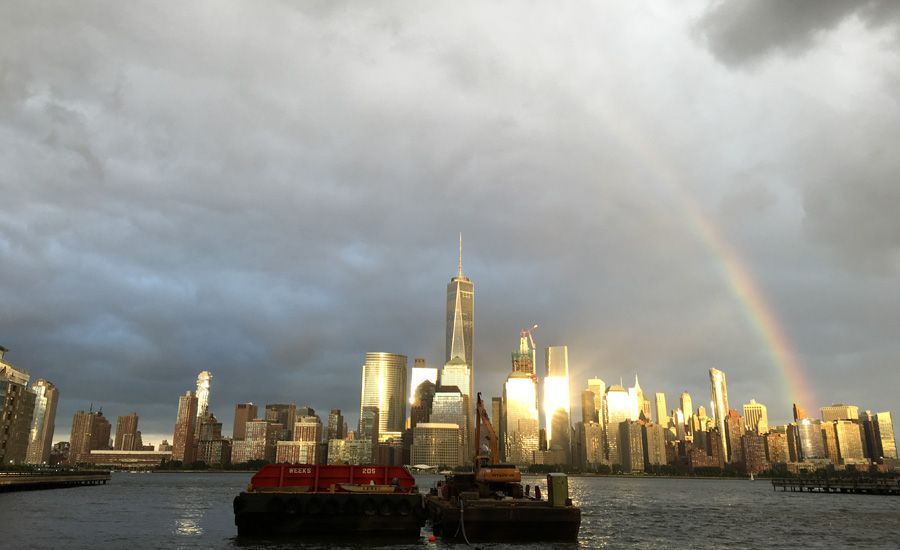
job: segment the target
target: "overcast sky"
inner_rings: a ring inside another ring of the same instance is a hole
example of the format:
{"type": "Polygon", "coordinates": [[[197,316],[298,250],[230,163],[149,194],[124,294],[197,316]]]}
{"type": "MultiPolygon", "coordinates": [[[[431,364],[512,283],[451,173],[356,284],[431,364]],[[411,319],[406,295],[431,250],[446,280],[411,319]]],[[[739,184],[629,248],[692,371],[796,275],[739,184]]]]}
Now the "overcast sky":
{"type": "Polygon", "coordinates": [[[360,367],[366,350],[425,357],[435,367],[443,358],[446,283],[456,270],[457,233],[463,231],[465,271],[476,287],[475,386],[487,395],[499,395],[520,328],[538,323],[537,346],[568,344],[573,394],[592,376],[630,385],[636,372],[646,392],[666,391],[671,409],[682,389],[708,405],[710,366],[725,370],[732,408],[754,397],[768,405],[772,421],[787,421],[794,394],[730,281],[718,253],[697,230],[699,218],[736,252],[781,325],[817,406],[837,401],[900,413],[900,153],[900,3],[807,0],[713,3],[701,0],[680,2],[521,3],[517,2],[206,2],[172,3],[2,2],[0,9],[0,344],[10,348],[7,359],[61,390],[55,440],[67,440],[73,413],[94,404],[111,417],[137,410],[145,440],[171,439],[179,395],[192,388],[199,370],[212,370],[211,408],[230,431],[236,401],[306,403],[322,413],[341,407],[354,428],[359,404],[360,367]]]}

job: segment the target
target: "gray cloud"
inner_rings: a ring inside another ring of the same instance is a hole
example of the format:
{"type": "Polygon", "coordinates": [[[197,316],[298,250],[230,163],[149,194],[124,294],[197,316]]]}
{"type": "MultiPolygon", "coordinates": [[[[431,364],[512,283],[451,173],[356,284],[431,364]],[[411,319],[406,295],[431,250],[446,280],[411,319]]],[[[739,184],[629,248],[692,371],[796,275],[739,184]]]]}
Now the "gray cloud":
{"type": "MultiPolygon", "coordinates": [[[[736,404],[752,397],[769,402],[774,418],[787,418],[791,398],[758,333],[679,196],[686,195],[742,256],[783,323],[821,401],[854,400],[864,407],[894,408],[898,372],[883,372],[878,388],[866,382],[876,366],[896,362],[897,300],[891,257],[896,254],[895,195],[888,184],[895,163],[873,145],[896,142],[897,103],[879,91],[897,63],[859,36],[860,54],[879,69],[853,89],[828,86],[828,70],[811,62],[798,68],[811,75],[806,88],[785,89],[782,73],[734,74],[713,63],[685,29],[705,3],[648,15],[640,5],[609,6],[605,13],[526,10],[510,21],[507,6],[392,6],[376,9],[327,2],[299,9],[283,2],[234,8],[197,4],[175,11],[153,5],[4,5],[0,10],[0,343],[12,349],[9,359],[62,388],[57,437],[66,438],[72,412],[96,402],[111,416],[138,410],[145,433],[171,435],[177,400],[203,368],[214,372],[211,407],[228,424],[236,401],[293,402],[347,411],[352,423],[358,403],[359,368],[365,351],[395,351],[437,363],[443,353],[444,286],[455,271],[456,233],[464,231],[466,271],[476,282],[476,364],[479,390],[498,395],[520,327],[540,322],[539,345],[569,344],[574,391],[589,375],[628,382],[636,371],[646,391],[689,389],[703,403],[711,365],[724,369],[736,404]],[[850,122],[854,135],[835,139],[850,122]]],[[[854,57],[836,66],[847,71],[860,64],[854,57]]]]}
{"type": "Polygon", "coordinates": [[[854,17],[868,27],[877,28],[894,25],[900,22],[900,5],[890,0],[869,0],[861,2],[848,2],[840,0],[798,0],[792,1],[761,0],[757,1],[712,2],[708,10],[698,22],[697,29],[718,59],[724,63],[737,66],[756,63],[774,52],[796,57],[814,46],[823,34],[833,29],[848,18],[854,17]]]}

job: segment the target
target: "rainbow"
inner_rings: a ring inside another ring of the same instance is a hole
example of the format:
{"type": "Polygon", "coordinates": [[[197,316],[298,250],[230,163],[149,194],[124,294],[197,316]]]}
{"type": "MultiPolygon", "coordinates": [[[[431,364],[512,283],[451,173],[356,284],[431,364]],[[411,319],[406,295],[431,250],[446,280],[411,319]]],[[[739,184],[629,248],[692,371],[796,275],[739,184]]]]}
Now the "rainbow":
{"type": "Polygon", "coordinates": [[[688,219],[691,230],[719,262],[729,290],[741,306],[743,314],[767,349],[771,361],[782,377],[790,399],[808,411],[816,403],[803,366],[798,359],[773,307],[766,298],[740,254],[704,212],[688,190],[683,185],[677,169],[665,156],[651,146],[652,140],[640,135],[630,123],[610,111],[602,112],[594,110],[594,113],[615,130],[621,144],[634,153],[673,191],[688,219]]]}

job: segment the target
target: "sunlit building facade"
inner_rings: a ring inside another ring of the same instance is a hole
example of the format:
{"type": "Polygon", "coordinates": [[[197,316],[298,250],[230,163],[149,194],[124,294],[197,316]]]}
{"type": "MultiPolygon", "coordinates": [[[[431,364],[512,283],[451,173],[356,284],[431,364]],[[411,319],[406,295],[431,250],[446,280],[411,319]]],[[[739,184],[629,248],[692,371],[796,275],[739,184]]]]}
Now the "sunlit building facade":
{"type": "Polygon", "coordinates": [[[569,383],[567,346],[552,346],[545,349],[546,369],[546,375],[544,379],[544,411],[546,422],[546,434],[548,445],[548,450],[562,452],[565,458],[563,463],[568,464],[571,460],[571,432],[569,383]]]}
{"type": "Polygon", "coordinates": [[[377,407],[379,414],[379,432],[403,431],[406,418],[407,388],[407,356],[398,354],[377,352],[368,352],[362,370],[360,417],[365,407],[377,407]]]}
{"type": "Polygon", "coordinates": [[[865,455],[863,445],[860,428],[858,422],[847,420],[836,420],[833,422],[837,443],[838,455],[842,464],[852,463],[856,463],[865,459],[865,455]]]}
{"type": "Polygon", "coordinates": [[[859,407],[853,405],[841,404],[834,404],[820,408],[821,418],[822,422],[832,422],[838,420],[859,420],[859,407]]]}
{"type": "Polygon", "coordinates": [[[181,461],[188,465],[196,461],[196,445],[195,428],[196,430],[198,400],[193,391],[188,391],[180,397],[176,422],[174,430],[172,458],[177,461],[181,461]]]}
{"type": "Polygon", "coordinates": [[[807,418],[803,418],[796,423],[797,440],[799,444],[799,449],[800,459],[804,461],[828,459],[824,444],[822,433],[822,426],[820,421],[807,418]]]}
{"type": "Polygon", "coordinates": [[[709,372],[711,387],[711,399],[712,411],[715,424],[718,429],[721,440],[721,448],[724,450],[728,449],[727,432],[725,421],[729,411],[725,373],[712,367],[709,372]]]}
{"type": "Polygon", "coordinates": [[[897,452],[894,428],[892,422],[892,417],[890,412],[878,412],[875,416],[875,435],[878,458],[898,458],[897,452]]]}
{"type": "Polygon", "coordinates": [[[429,423],[436,424],[454,425],[458,426],[457,433],[456,452],[458,453],[457,464],[467,463],[472,455],[469,445],[470,435],[467,428],[468,397],[456,386],[441,386],[435,391],[429,423]]]}
{"type": "Polygon", "coordinates": [[[522,372],[513,372],[508,377],[504,386],[506,450],[506,458],[508,462],[520,465],[530,465],[533,459],[533,452],[539,450],[539,418],[536,404],[537,398],[536,382],[530,374],[522,372]]]}
{"type": "Polygon", "coordinates": [[[117,417],[117,421],[115,437],[113,449],[125,451],[141,450],[138,432],[138,424],[139,418],[136,412],[129,413],[131,414],[117,417]]]}
{"type": "Polygon", "coordinates": [[[428,367],[424,358],[415,358],[413,367],[410,374],[409,395],[409,401],[410,405],[414,404],[416,391],[423,382],[430,381],[435,387],[438,383],[438,369],[433,367],[428,367]]]}
{"type": "Polygon", "coordinates": [[[232,437],[233,440],[241,440],[245,439],[246,433],[246,423],[257,419],[258,409],[257,405],[250,403],[241,403],[236,405],[235,410],[232,437]]]}
{"type": "Polygon", "coordinates": [[[769,431],[767,411],[767,407],[761,403],[757,403],[755,399],[751,399],[750,403],[743,404],[743,414],[747,432],[748,431],[760,434],[764,434],[769,431]]]}
{"type": "Polygon", "coordinates": [[[454,423],[424,422],[418,424],[413,430],[413,439],[411,447],[411,464],[419,465],[455,467],[461,465],[458,443],[459,437],[459,425],[454,423]]]}
{"type": "Polygon", "coordinates": [[[604,401],[604,422],[608,460],[610,464],[622,464],[621,460],[619,442],[619,424],[632,419],[632,401],[627,390],[620,385],[614,384],[607,389],[604,401]]]}
{"type": "Polygon", "coordinates": [[[451,278],[447,288],[445,364],[455,357],[462,358],[471,371],[469,387],[461,388],[466,395],[474,395],[474,365],[473,361],[474,337],[474,286],[470,279],[463,274],[462,259],[462,240],[460,235],[458,274],[451,278]]]}
{"type": "Polygon", "coordinates": [[[655,394],[656,418],[656,423],[664,427],[667,425],[669,419],[665,395],[662,391],[655,394]]]}
{"type": "Polygon", "coordinates": [[[55,427],[55,419],[59,396],[57,388],[50,381],[39,379],[31,385],[31,391],[35,396],[35,400],[26,454],[25,463],[35,465],[46,464],[49,459],[55,427]]]}

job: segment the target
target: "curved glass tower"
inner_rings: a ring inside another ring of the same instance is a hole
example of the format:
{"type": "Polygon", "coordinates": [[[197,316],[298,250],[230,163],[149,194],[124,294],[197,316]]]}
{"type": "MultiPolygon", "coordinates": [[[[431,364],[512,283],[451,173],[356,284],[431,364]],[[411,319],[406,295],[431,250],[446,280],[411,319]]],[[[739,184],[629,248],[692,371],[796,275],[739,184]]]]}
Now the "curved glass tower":
{"type": "Polygon", "coordinates": [[[363,418],[363,410],[367,407],[374,407],[378,408],[379,433],[403,431],[406,417],[407,387],[407,356],[398,354],[377,352],[368,352],[362,370],[362,376],[360,410],[360,418],[363,418]]]}

